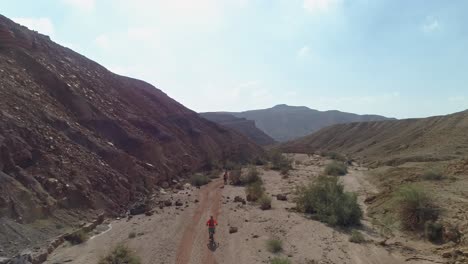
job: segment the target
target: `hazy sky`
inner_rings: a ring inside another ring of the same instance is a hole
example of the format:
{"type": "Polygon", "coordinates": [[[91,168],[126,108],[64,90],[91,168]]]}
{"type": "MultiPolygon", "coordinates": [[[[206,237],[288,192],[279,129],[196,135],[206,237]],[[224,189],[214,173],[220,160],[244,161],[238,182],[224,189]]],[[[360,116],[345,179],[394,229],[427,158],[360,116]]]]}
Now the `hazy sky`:
{"type": "Polygon", "coordinates": [[[78,52],[100,63],[114,72],[142,79],[153,84],[181,103],[196,111],[213,111],[222,110],[235,111],[270,107],[276,104],[304,105],[319,110],[336,109],[349,112],[379,114],[395,117],[418,117],[462,111],[468,107],[468,1],[462,0],[216,0],[0,0],[0,13],[20,23],[49,35],[53,40],[78,52]]]}

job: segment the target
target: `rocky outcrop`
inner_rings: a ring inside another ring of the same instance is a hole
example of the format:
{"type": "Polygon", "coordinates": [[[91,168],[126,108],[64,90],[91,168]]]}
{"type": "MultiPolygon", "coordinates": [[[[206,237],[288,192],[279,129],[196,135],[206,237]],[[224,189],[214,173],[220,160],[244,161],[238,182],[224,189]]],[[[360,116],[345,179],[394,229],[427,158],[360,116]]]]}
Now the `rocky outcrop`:
{"type": "Polygon", "coordinates": [[[214,161],[231,160],[245,161],[260,153],[261,149],[243,136],[200,117],[148,83],[114,74],[98,64],[78,54],[51,41],[48,37],[29,30],[0,15],[0,215],[25,223],[50,215],[58,208],[79,210],[102,209],[111,214],[123,214],[133,202],[141,200],[164,182],[172,182],[173,177],[183,177],[206,166],[214,161]]]}

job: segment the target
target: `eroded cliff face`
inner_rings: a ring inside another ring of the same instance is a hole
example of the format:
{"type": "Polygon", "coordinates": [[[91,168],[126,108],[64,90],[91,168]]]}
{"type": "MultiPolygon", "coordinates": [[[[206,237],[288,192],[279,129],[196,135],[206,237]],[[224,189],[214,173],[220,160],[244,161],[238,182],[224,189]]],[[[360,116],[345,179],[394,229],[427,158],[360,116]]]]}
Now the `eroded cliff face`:
{"type": "Polygon", "coordinates": [[[145,82],[117,75],[88,59],[51,41],[48,37],[29,30],[0,15],[0,215],[27,222],[49,214],[57,208],[102,209],[115,213],[125,210],[128,204],[148,194],[162,184],[178,177],[183,177],[215,160],[247,160],[262,152],[259,147],[241,135],[204,119],[175,101],[159,90],[145,82]]]}

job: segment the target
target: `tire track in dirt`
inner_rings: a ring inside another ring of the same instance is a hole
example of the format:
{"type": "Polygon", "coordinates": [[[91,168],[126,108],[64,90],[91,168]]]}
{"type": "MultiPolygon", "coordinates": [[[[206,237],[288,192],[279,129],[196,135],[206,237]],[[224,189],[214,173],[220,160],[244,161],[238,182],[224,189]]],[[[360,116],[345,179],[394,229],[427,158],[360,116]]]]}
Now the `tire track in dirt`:
{"type": "MultiPolygon", "coordinates": [[[[218,215],[221,203],[221,191],[220,187],[224,184],[220,179],[213,181],[204,188],[201,189],[199,195],[200,201],[196,210],[195,210],[191,220],[187,222],[187,227],[186,227],[177,251],[176,264],[186,264],[190,263],[194,242],[196,238],[197,234],[197,230],[200,230],[199,226],[201,225],[200,221],[202,216],[211,208],[213,215],[218,215]],[[210,200],[210,194],[214,196],[210,200]]],[[[206,258],[208,262],[203,262],[205,263],[216,264],[214,257],[211,252],[204,252],[206,258]],[[206,257],[208,253],[210,256],[206,257]]]]}
{"type": "MultiPolygon", "coordinates": [[[[220,183],[213,197],[212,196],[211,214],[209,215],[213,215],[215,219],[219,219],[219,216],[221,208],[222,193],[220,187],[223,185],[221,184],[220,183]]],[[[217,264],[217,263],[214,257],[213,252],[206,247],[204,251],[204,253],[203,264],[217,264]]],[[[206,236],[206,240],[208,240],[208,233],[206,236]]],[[[217,232],[219,239],[219,232],[217,232]]]]}

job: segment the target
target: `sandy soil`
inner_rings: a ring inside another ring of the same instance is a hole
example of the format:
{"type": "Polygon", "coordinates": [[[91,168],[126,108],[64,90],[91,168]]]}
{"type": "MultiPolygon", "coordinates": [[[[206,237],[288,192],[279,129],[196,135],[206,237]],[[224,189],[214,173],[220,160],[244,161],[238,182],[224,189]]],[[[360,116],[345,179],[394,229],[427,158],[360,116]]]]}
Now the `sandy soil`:
{"type": "MultiPolygon", "coordinates": [[[[295,155],[294,159],[301,161],[286,179],[275,171],[261,171],[267,193],[273,197],[272,210],[261,211],[256,204],[233,203],[234,196],[245,197],[244,187],[224,186],[221,180],[216,180],[199,189],[192,188],[169,195],[174,200],[182,200],[187,207],[167,207],[150,217],[146,216],[135,217],[130,220],[116,220],[111,222],[112,229],[78,246],[65,246],[57,250],[46,263],[95,263],[118,243],[126,243],[141,257],[144,264],[164,263],[191,264],[221,263],[226,264],[253,263],[268,263],[271,258],[278,256],[290,259],[292,263],[304,264],[321,263],[354,263],[358,264],[371,263],[393,264],[400,263],[442,263],[438,258],[421,254],[416,249],[408,248],[383,247],[374,242],[355,244],[349,242],[349,230],[334,229],[320,222],[308,219],[304,215],[289,211],[295,204],[291,202],[292,195],[297,185],[306,183],[320,174],[326,161],[319,157],[309,157],[305,155],[295,155]],[[208,243],[208,235],[205,221],[213,214],[219,223],[215,237],[217,244],[216,248],[209,248],[208,243]],[[276,255],[266,251],[266,241],[272,237],[283,241],[283,252],[276,255]],[[277,201],[275,195],[280,194],[288,194],[288,201],[277,201]],[[127,238],[130,232],[142,233],[135,238],[127,238]],[[237,227],[239,231],[233,234],[229,233],[229,227],[237,227]]],[[[349,175],[342,177],[342,181],[348,191],[358,192],[361,203],[368,195],[379,191],[366,179],[363,168],[351,168],[349,175]]],[[[375,241],[382,240],[366,218],[360,231],[369,239],[375,241]]]]}

